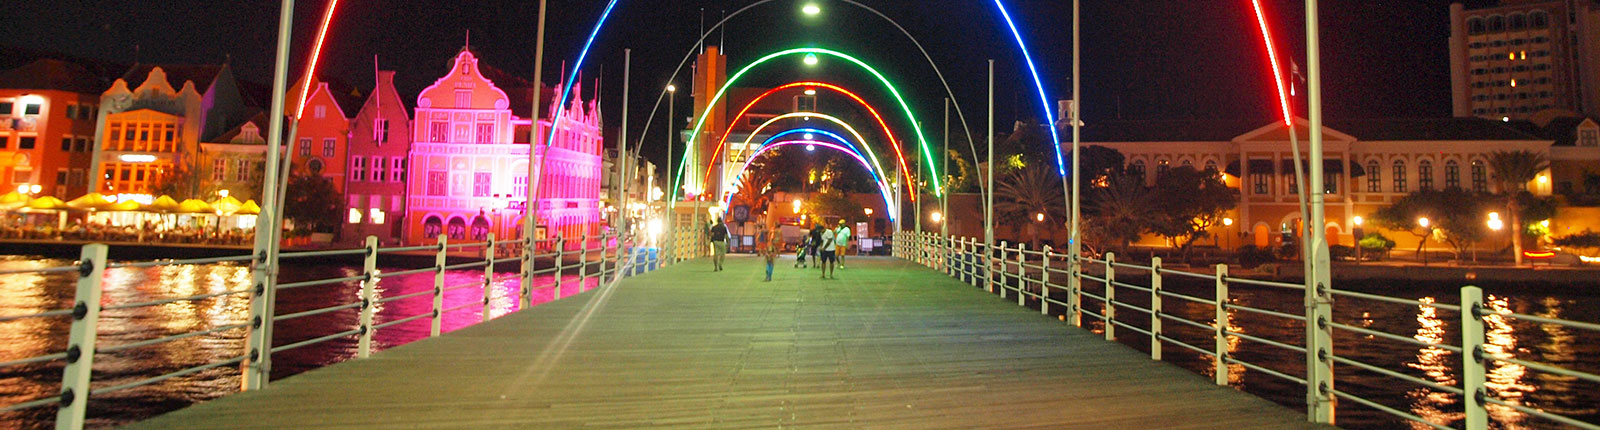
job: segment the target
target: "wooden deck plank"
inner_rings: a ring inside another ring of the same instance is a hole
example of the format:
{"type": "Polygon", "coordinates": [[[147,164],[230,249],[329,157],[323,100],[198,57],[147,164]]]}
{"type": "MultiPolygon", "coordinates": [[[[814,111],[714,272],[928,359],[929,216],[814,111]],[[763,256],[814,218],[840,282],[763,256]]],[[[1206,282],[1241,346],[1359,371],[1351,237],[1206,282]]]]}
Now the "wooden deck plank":
{"type": "Polygon", "coordinates": [[[1088,428],[1265,429],[1315,428],[1298,412],[1231,389],[1214,386],[1209,380],[1015,305],[921,267],[893,259],[854,258],[837,281],[819,281],[815,270],[780,268],[775,282],[762,283],[758,259],[730,258],[728,272],[710,273],[708,262],[687,263],[500,318],[495,321],[274,382],[270,389],[224,397],[129,426],[136,429],[229,428],[480,428],[499,426],[530,428],[718,428],[792,426],[859,428],[1088,428]]]}

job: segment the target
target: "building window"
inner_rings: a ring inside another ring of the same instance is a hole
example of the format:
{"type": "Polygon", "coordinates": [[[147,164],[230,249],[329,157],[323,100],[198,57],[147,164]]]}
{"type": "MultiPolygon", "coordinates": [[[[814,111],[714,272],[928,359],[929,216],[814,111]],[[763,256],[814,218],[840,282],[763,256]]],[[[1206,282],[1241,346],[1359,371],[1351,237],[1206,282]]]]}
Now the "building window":
{"type": "Polygon", "coordinates": [[[816,111],[817,105],[817,98],[813,95],[807,95],[803,96],[799,96],[795,97],[795,110],[801,112],[812,112],[816,111]]]}
{"type": "Polygon", "coordinates": [[[312,140],[308,138],[304,138],[299,140],[299,155],[302,157],[309,157],[311,154],[311,150],[312,140]]]}
{"type": "Polygon", "coordinates": [[[1488,188],[1486,166],[1482,161],[1473,161],[1471,164],[1471,178],[1473,191],[1483,193],[1488,193],[1488,188]]]}
{"type": "Polygon", "coordinates": [[[1366,168],[1367,182],[1367,191],[1370,193],[1377,193],[1381,192],[1381,171],[1378,162],[1374,161],[1369,161],[1366,168]]]}
{"type": "Polygon", "coordinates": [[[55,185],[58,187],[67,185],[68,181],[68,169],[63,168],[59,168],[57,172],[55,185]]]}
{"type": "Polygon", "coordinates": [[[1167,160],[1160,160],[1157,164],[1157,172],[1156,174],[1158,179],[1166,175],[1170,168],[1170,162],[1167,160]]]}
{"type": "Polygon", "coordinates": [[[326,106],[320,105],[314,107],[314,118],[319,119],[323,119],[326,115],[326,106]]]}
{"type": "Polygon", "coordinates": [[[41,104],[36,103],[24,104],[24,110],[23,115],[39,115],[41,111],[41,104]]]}
{"type": "Polygon", "coordinates": [[[1298,176],[1292,172],[1285,172],[1287,186],[1288,190],[1288,194],[1293,195],[1297,195],[1299,187],[1298,180],[1298,176]]]}
{"type": "Polygon", "coordinates": [[[1580,130],[1580,139],[1579,144],[1580,146],[1589,147],[1600,146],[1600,131],[1594,130],[1580,130]]]}
{"type": "Polygon", "coordinates": [[[519,171],[518,175],[514,179],[514,192],[513,197],[521,197],[525,199],[528,191],[528,178],[525,171],[519,171]]]}
{"type": "Polygon", "coordinates": [[[449,123],[444,121],[434,121],[429,123],[429,142],[443,143],[448,141],[449,133],[449,123]]]}
{"type": "Polygon", "coordinates": [[[425,220],[423,228],[423,235],[427,238],[436,238],[443,232],[443,226],[441,220],[436,216],[428,216],[425,220]]]}
{"type": "Polygon", "coordinates": [[[1461,188],[1460,175],[1458,163],[1454,160],[1447,160],[1445,167],[1445,180],[1447,189],[1456,188],[1461,188]]]}
{"type": "Polygon", "coordinates": [[[1129,175],[1140,179],[1140,183],[1143,184],[1145,177],[1146,168],[1143,160],[1137,160],[1129,165],[1128,171],[1129,175]]]}
{"type": "Polygon", "coordinates": [[[472,94],[471,90],[456,90],[454,93],[455,103],[454,108],[461,109],[468,108],[471,106],[472,98],[472,94]]]}
{"type": "Polygon", "coordinates": [[[322,151],[323,157],[327,157],[330,158],[335,156],[336,139],[332,138],[324,138],[323,141],[323,149],[322,151]]]}
{"type": "Polygon", "coordinates": [[[492,174],[489,172],[474,172],[473,191],[473,197],[488,197],[491,195],[492,187],[492,174]]]}
{"type": "Polygon", "coordinates": [[[1324,171],[1324,194],[1337,194],[1339,191],[1339,184],[1342,179],[1342,172],[1338,172],[1324,171]]]}
{"type": "Polygon", "coordinates": [[[61,143],[60,150],[63,152],[71,152],[73,139],[69,137],[64,137],[61,139],[61,143]]]}
{"type": "Polygon", "coordinates": [[[234,175],[234,180],[241,181],[249,181],[258,179],[258,175],[255,171],[251,161],[243,159],[237,159],[235,164],[234,175]]]}
{"type": "Polygon", "coordinates": [[[0,116],[9,116],[13,114],[14,110],[14,102],[10,101],[0,101],[0,116]]]}
{"type": "Polygon", "coordinates": [[[446,232],[450,240],[461,240],[466,239],[466,224],[463,219],[456,217],[449,221],[446,232]]]}
{"type": "Polygon", "coordinates": [[[438,171],[428,171],[427,192],[429,196],[444,196],[448,195],[448,172],[438,171]]]}
{"type": "Polygon", "coordinates": [[[1393,189],[1392,192],[1397,193],[1407,193],[1407,182],[1406,184],[1407,169],[1404,161],[1396,160],[1393,165],[1392,176],[1393,189]]]}
{"type": "Polygon", "coordinates": [[[475,142],[481,144],[486,144],[493,143],[494,127],[493,123],[479,123],[476,127],[476,138],[475,142]]]}
{"type": "Polygon", "coordinates": [[[227,160],[222,158],[213,159],[213,169],[211,177],[211,181],[220,181],[224,180],[227,169],[227,160]]]}
{"type": "Polygon", "coordinates": [[[1252,172],[1250,175],[1254,194],[1259,195],[1264,195],[1268,194],[1269,188],[1269,180],[1270,176],[1268,173],[1260,172],[1252,172]]]}
{"type": "Polygon", "coordinates": [[[366,159],[362,157],[351,157],[350,177],[352,182],[361,182],[366,180],[365,176],[366,172],[364,164],[366,159]]]}
{"type": "Polygon", "coordinates": [[[73,152],[88,152],[88,139],[84,137],[80,137],[75,140],[74,145],[73,152]]]}
{"type": "Polygon", "coordinates": [[[405,166],[407,161],[404,157],[391,157],[390,162],[390,170],[391,168],[390,179],[393,182],[406,182],[406,177],[405,166]]]}
{"type": "Polygon", "coordinates": [[[1434,189],[1434,179],[1432,175],[1432,163],[1428,160],[1421,160],[1419,163],[1419,190],[1426,191],[1430,191],[1434,189]]]}
{"type": "Polygon", "coordinates": [[[10,137],[5,135],[0,135],[0,149],[4,149],[8,147],[10,137]]]}
{"type": "Polygon", "coordinates": [[[373,125],[374,132],[373,139],[376,144],[381,144],[387,140],[389,123],[387,119],[379,118],[374,120],[374,127],[373,125]]]}
{"type": "Polygon", "coordinates": [[[21,136],[19,139],[18,149],[34,149],[36,144],[36,136],[21,136]]]}

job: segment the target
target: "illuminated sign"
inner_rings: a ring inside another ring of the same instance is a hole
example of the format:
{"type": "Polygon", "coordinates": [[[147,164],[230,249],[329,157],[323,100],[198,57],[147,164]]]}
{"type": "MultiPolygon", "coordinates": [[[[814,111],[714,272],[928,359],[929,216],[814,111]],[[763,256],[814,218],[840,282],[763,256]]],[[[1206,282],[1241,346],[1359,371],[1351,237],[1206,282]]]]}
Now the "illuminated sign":
{"type": "Polygon", "coordinates": [[[118,157],[119,161],[130,163],[150,163],[156,161],[157,159],[156,155],[146,154],[123,154],[118,157]]]}

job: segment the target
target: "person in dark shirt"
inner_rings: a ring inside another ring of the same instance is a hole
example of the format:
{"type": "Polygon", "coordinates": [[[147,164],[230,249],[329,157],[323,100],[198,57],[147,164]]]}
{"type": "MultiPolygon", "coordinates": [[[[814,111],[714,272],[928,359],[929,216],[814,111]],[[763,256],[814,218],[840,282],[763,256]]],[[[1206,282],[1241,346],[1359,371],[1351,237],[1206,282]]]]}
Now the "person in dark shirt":
{"type": "Polygon", "coordinates": [[[728,231],[725,225],[720,218],[714,220],[709,232],[713,255],[714,271],[719,271],[723,270],[723,263],[727,250],[728,231]]]}
{"type": "MultiPolygon", "coordinates": [[[[822,240],[822,234],[825,229],[822,224],[818,223],[819,224],[814,224],[814,228],[810,230],[809,235],[810,239],[808,245],[808,254],[815,258],[820,255],[819,252],[819,246],[822,240]]],[[[821,268],[821,264],[814,265],[819,269],[821,268]]]]}

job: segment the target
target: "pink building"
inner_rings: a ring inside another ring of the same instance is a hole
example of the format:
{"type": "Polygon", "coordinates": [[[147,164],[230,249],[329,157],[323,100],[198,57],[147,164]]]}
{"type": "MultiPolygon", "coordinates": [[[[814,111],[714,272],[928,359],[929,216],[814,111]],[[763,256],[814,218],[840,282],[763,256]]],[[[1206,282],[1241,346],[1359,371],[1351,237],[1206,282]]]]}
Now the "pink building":
{"type": "Polygon", "coordinates": [[[404,222],[407,173],[406,168],[411,145],[411,128],[407,110],[393,84],[395,71],[380,71],[377,76],[376,88],[369,96],[351,122],[348,153],[348,169],[344,178],[344,190],[347,200],[347,219],[343,229],[342,240],[346,242],[359,241],[370,235],[376,236],[385,243],[401,238],[404,222]]]}
{"type": "MultiPolygon", "coordinates": [[[[547,158],[543,163],[538,226],[541,234],[563,233],[568,238],[596,232],[600,224],[598,205],[601,171],[601,140],[598,102],[583,103],[580,92],[573,94],[572,103],[560,112],[555,143],[547,148],[543,145],[552,121],[542,117],[536,121],[513,114],[513,107],[531,106],[530,90],[503,92],[483,72],[501,74],[490,68],[480,68],[476,56],[465,47],[453,60],[451,72],[420,93],[417,100],[407,164],[406,239],[412,243],[429,242],[442,233],[454,240],[481,240],[490,232],[501,238],[520,237],[528,183],[527,172],[530,147],[536,148],[534,157],[547,158]],[[526,132],[537,123],[538,133],[526,132]]],[[[541,91],[543,104],[556,91],[541,91]]],[[[557,110],[553,100],[545,106],[547,113],[557,110]]]]}

